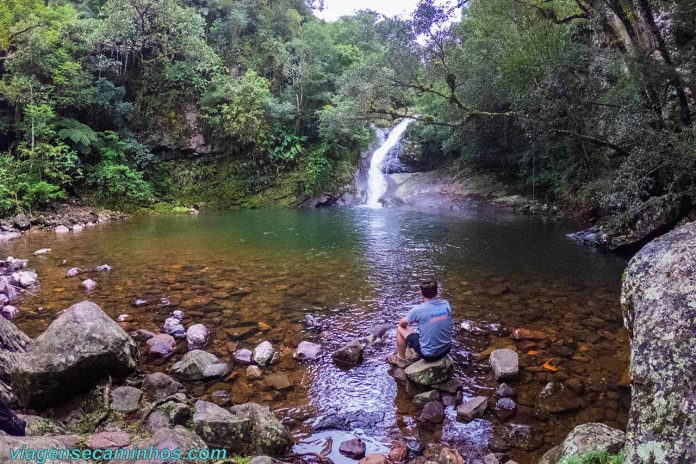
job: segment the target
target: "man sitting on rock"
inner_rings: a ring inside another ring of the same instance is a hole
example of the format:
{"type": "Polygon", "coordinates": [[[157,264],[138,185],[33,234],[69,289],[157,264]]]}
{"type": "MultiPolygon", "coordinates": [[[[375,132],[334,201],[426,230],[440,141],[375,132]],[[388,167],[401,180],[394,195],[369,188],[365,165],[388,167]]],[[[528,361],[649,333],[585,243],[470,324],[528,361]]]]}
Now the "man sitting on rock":
{"type": "Polygon", "coordinates": [[[406,316],[399,321],[396,338],[397,344],[397,353],[388,357],[388,361],[392,364],[402,368],[406,367],[420,357],[427,361],[434,361],[445,357],[451,349],[453,328],[452,313],[449,303],[445,299],[436,298],[438,290],[437,281],[428,279],[421,282],[420,287],[424,302],[413,307],[406,316]],[[407,356],[407,348],[411,348],[418,356],[407,356]],[[416,323],[418,327],[418,332],[413,331],[409,324],[416,323]]]}

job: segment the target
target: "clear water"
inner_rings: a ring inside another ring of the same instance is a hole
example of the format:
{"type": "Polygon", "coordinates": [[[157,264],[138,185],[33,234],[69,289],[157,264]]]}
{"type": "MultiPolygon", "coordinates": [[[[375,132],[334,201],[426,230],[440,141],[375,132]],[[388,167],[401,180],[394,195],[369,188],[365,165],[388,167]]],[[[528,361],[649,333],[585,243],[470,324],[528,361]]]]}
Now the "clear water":
{"type": "MultiPolygon", "coordinates": [[[[472,455],[483,453],[498,421],[490,414],[467,425],[456,421],[453,406],[444,425],[432,428],[419,427],[411,398],[416,392],[393,379],[384,358],[394,350],[394,338],[367,349],[364,363],[350,370],[341,370],[331,362],[330,353],[347,342],[361,336],[375,323],[394,322],[418,300],[417,283],[423,276],[433,276],[441,282],[442,296],[450,300],[457,319],[543,329],[550,341],[535,358],[520,351],[523,374],[513,385],[517,391],[518,414],[511,422],[534,424],[545,445],[532,453],[514,449],[511,453],[520,463],[533,462],[577,423],[601,421],[616,427],[625,427],[629,392],[615,386],[628,363],[628,339],[622,327],[619,303],[620,275],[626,263],[621,257],[591,252],[565,239],[563,225],[496,212],[463,217],[400,209],[338,208],[314,210],[258,210],[181,216],[143,217],[68,234],[34,233],[0,246],[0,254],[30,258],[30,267],[37,269],[42,283],[36,291],[21,298],[18,325],[33,337],[42,332],[61,309],[86,298],[95,301],[113,317],[130,314],[126,328],[157,330],[174,308],[159,304],[164,296],[186,313],[185,326],[202,321],[214,334],[209,350],[229,361],[235,348],[251,348],[266,338],[281,352],[281,362],[270,370],[287,374],[295,387],[289,393],[274,392],[244,378],[244,366],[234,368],[240,374],[221,381],[188,385],[194,395],[207,399],[212,392],[225,391],[233,402],[254,401],[269,405],[297,436],[299,451],[321,449],[332,436],[336,440],[331,458],[348,462],[335,451],[344,433],[310,433],[315,418],[333,412],[354,411],[383,415],[382,419],[359,430],[373,450],[383,449],[394,439],[405,436],[419,438],[429,453],[436,453],[441,443],[451,444],[472,455]],[[586,384],[583,408],[542,422],[532,415],[533,399],[547,381],[576,379],[586,384]],[[318,362],[296,363],[290,356],[300,340],[311,340],[323,346],[325,354],[318,362]],[[69,266],[90,269],[105,262],[114,266],[109,273],[88,272],[78,278],[64,277],[69,266]],[[271,325],[269,332],[256,331],[239,341],[232,334],[241,327],[255,326],[259,321],[271,325]],[[324,321],[321,333],[306,330],[301,322],[308,313],[324,321]],[[87,276],[97,281],[98,287],[88,295],[78,284],[87,276]],[[553,357],[561,368],[556,374],[544,370],[540,364],[553,357]],[[54,249],[47,257],[34,257],[32,252],[45,246],[54,249]],[[143,308],[131,305],[136,297],[152,302],[143,308]]],[[[453,354],[458,376],[465,380],[465,394],[491,394],[496,385],[484,362],[474,362],[473,356],[488,347],[515,343],[507,337],[476,335],[457,329],[453,354]]],[[[166,370],[187,351],[184,341],[169,361],[149,359],[143,349],[143,370],[166,370]]]]}

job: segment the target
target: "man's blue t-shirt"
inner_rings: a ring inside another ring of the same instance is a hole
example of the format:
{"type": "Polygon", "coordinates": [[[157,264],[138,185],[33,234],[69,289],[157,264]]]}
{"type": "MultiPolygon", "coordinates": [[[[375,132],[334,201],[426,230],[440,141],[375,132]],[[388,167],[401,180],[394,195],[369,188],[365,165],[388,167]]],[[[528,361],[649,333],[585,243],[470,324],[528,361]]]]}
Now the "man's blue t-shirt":
{"type": "Polygon", "coordinates": [[[440,355],[450,347],[452,340],[453,325],[452,320],[452,312],[449,303],[443,299],[436,299],[425,302],[413,307],[405,317],[409,324],[417,323],[420,334],[420,346],[422,355],[428,357],[436,357],[440,355]]]}

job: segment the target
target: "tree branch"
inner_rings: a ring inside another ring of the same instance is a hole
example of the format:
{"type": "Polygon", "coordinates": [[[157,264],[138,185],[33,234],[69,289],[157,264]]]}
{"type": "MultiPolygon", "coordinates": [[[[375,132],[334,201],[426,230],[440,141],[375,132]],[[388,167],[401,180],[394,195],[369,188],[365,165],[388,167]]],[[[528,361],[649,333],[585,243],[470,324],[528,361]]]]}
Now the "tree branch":
{"type": "Polygon", "coordinates": [[[551,128],[552,131],[559,133],[564,134],[602,146],[610,148],[614,150],[618,153],[623,155],[628,156],[628,152],[623,148],[616,144],[612,142],[604,140],[591,136],[577,133],[572,131],[566,130],[561,129],[551,128]]]}

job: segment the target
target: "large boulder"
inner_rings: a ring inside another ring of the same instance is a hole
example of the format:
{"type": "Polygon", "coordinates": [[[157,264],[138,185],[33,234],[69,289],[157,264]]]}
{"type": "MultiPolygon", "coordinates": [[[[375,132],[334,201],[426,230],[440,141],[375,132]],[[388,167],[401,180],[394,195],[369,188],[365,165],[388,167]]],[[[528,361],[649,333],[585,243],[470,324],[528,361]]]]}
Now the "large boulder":
{"type": "Polygon", "coordinates": [[[538,464],[558,464],[574,456],[579,456],[591,452],[607,452],[611,454],[616,454],[623,448],[626,438],[625,433],[601,423],[588,423],[577,426],[569,433],[561,444],[551,449],[543,455],[538,464]]]}
{"type": "Polygon", "coordinates": [[[450,360],[446,357],[436,361],[427,361],[422,359],[409,366],[405,369],[406,376],[413,382],[422,386],[429,386],[447,381],[451,375],[453,370],[453,366],[450,360]]]}
{"type": "Polygon", "coordinates": [[[228,371],[228,365],[212,354],[201,350],[194,350],[185,354],[181,360],[172,366],[171,372],[186,380],[194,381],[218,377],[225,375],[228,371]]]}
{"type": "Polygon", "coordinates": [[[631,339],[630,374],[632,386],[632,400],[627,429],[626,463],[651,462],[657,463],[696,462],[696,384],[693,380],[696,369],[696,263],[696,222],[691,222],[649,243],[630,261],[624,275],[621,299],[625,324],[631,339]]]}
{"type": "Polygon", "coordinates": [[[250,455],[265,454],[273,456],[285,455],[293,443],[292,439],[289,433],[275,416],[266,408],[254,403],[246,403],[232,407],[229,411],[209,402],[197,401],[193,421],[195,430],[201,435],[208,445],[214,448],[226,448],[229,452],[239,455],[250,455]]]}
{"type": "Polygon", "coordinates": [[[126,376],[137,368],[138,352],[136,344],[126,332],[94,303],[86,301],[74,305],[60,315],[35,341],[32,349],[20,355],[12,377],[13,390],[20,404],[25,407],[42,408],[66,399],[73,394],[88,390],[98,381],[108,376],[119,378],[126,376]]]}

